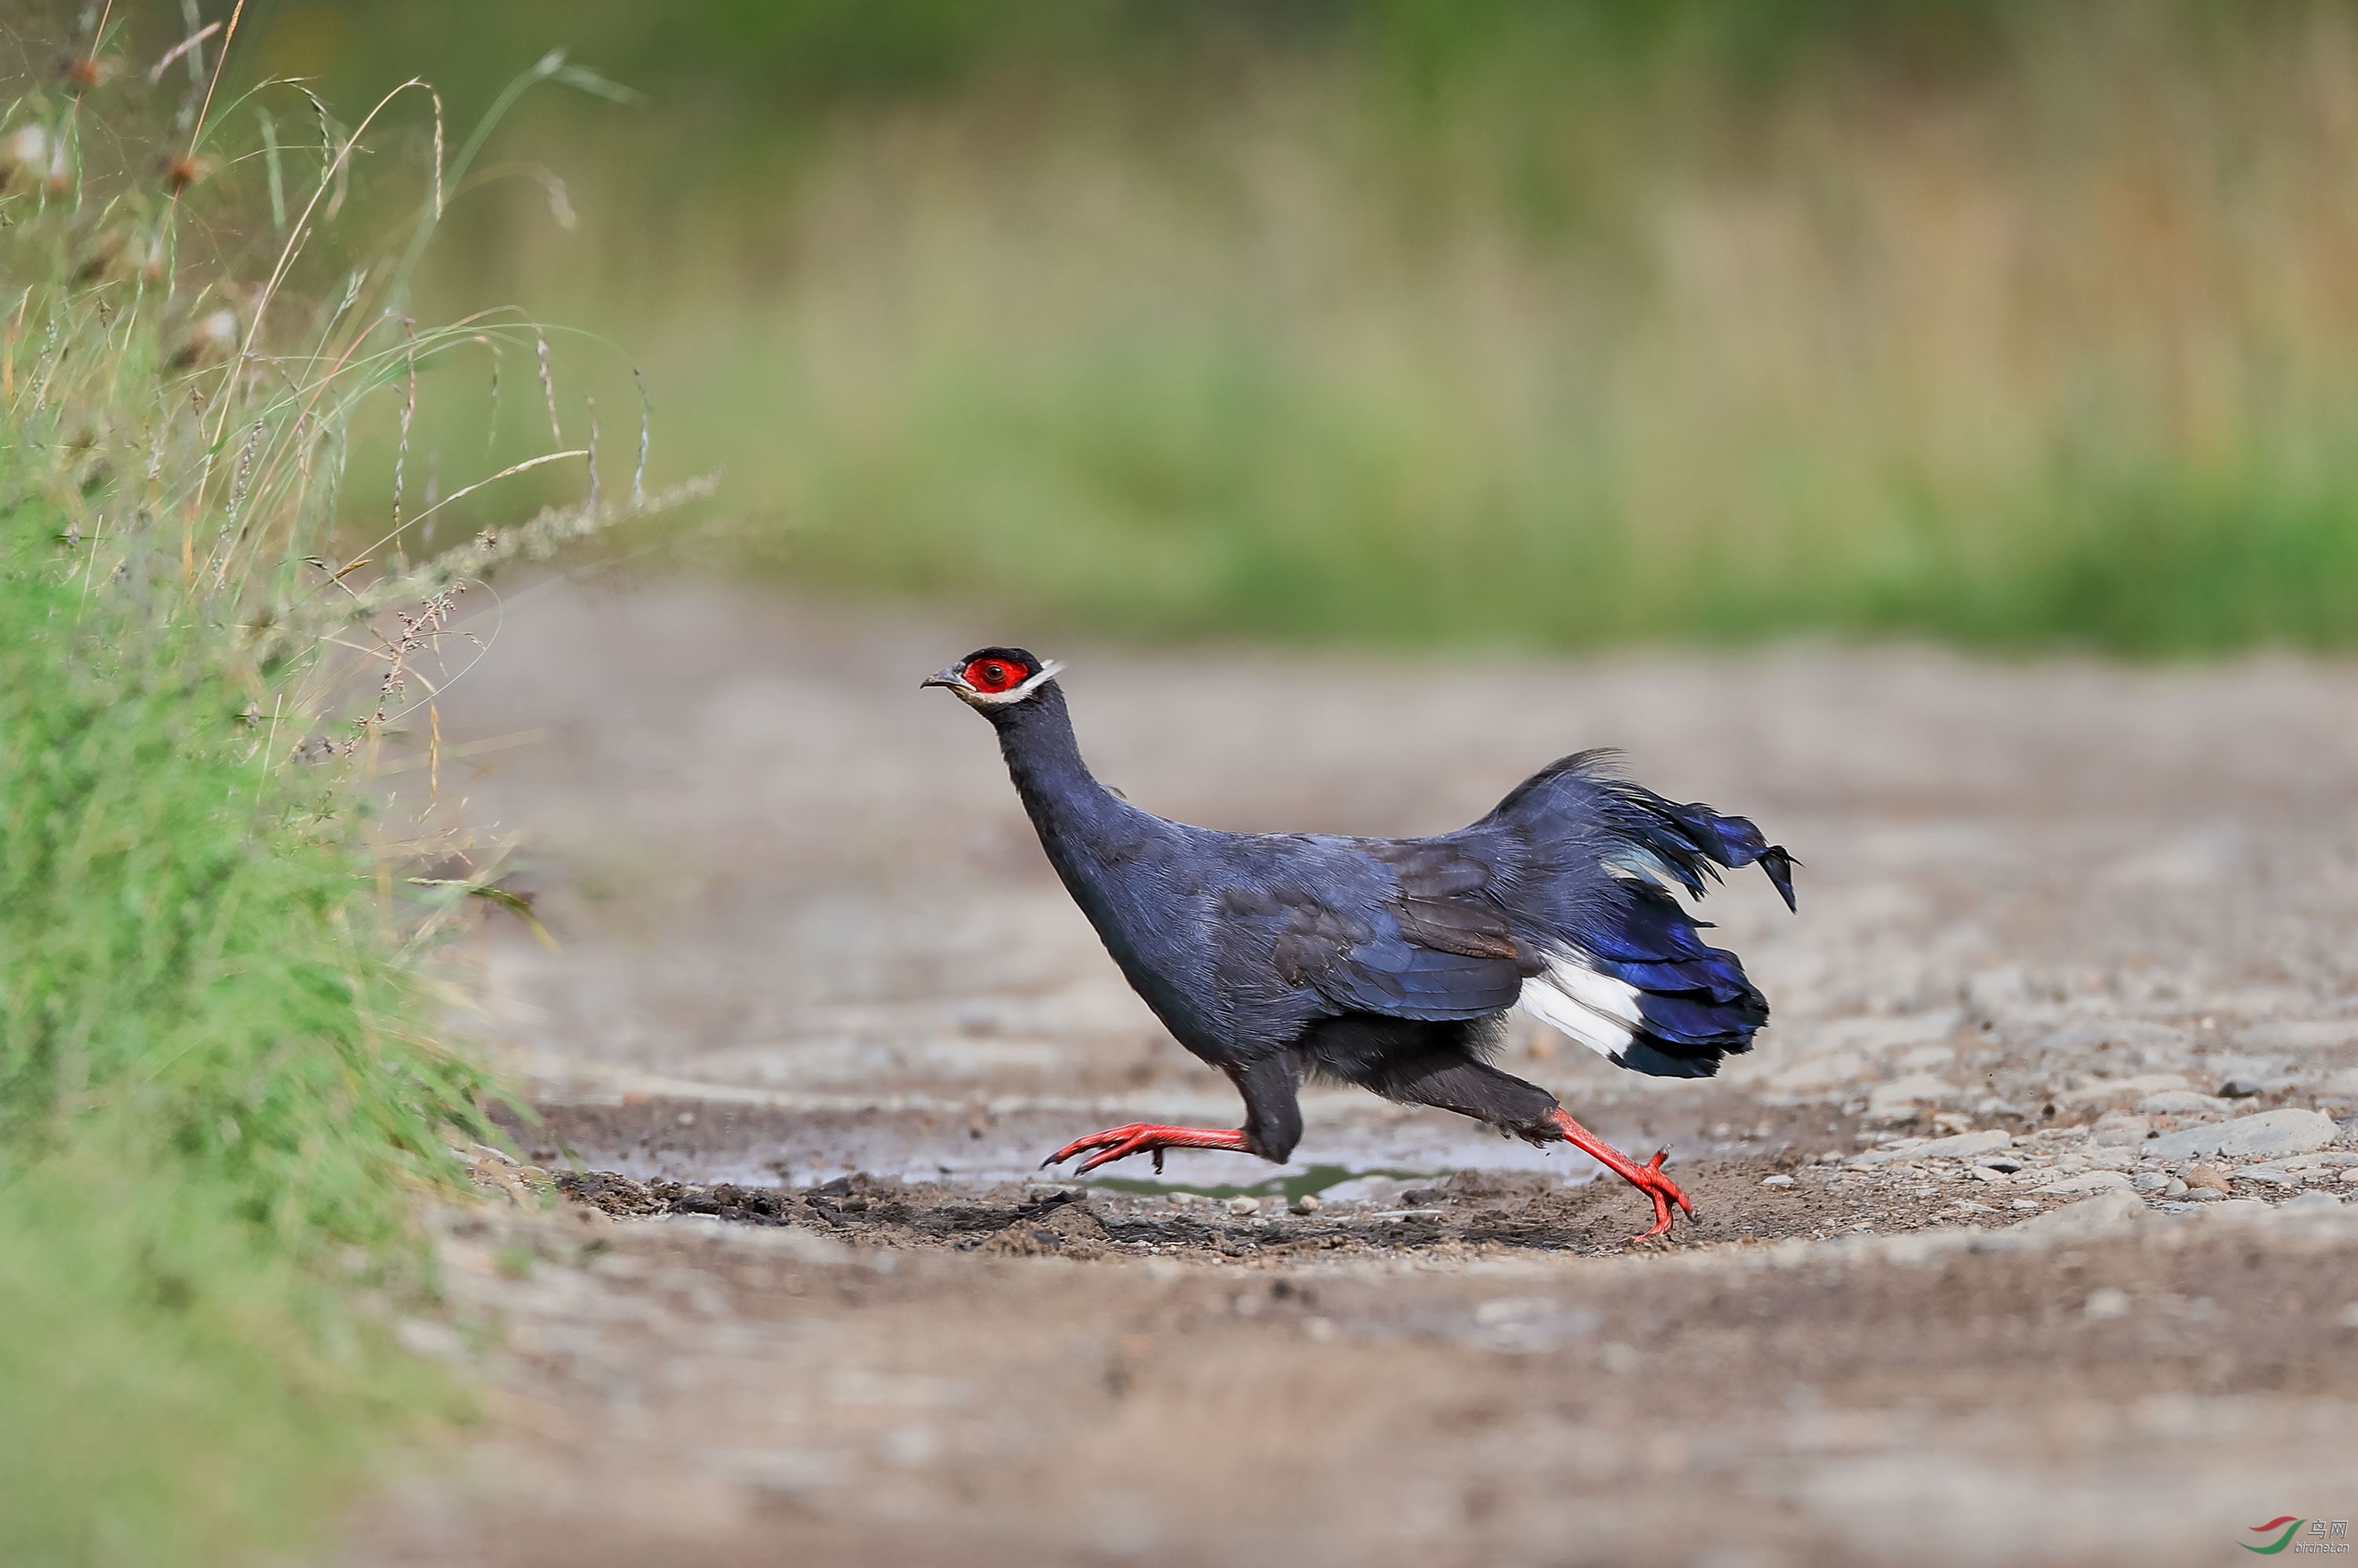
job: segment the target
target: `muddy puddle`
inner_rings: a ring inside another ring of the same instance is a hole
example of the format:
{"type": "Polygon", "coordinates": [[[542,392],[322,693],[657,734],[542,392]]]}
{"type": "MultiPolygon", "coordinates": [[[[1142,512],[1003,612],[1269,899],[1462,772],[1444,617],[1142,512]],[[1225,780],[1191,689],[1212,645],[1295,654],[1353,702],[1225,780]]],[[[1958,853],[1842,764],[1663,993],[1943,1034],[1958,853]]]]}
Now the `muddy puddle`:
{"type": "MultiPolygon", "coordinates": [[[[1274,1165],[1223,1152],[1171,1151],[1160,1172],[1143,1156],[1080,1177],[1041,1166],[1042,1152],[1114,1117],[1102,1106],[822,1110],[641,1097],[609,1105],[553,1104],[503,1119],[517,1148],[570,1197],[620,1219],[695,1214],[756,1225],[799,1225],[877,1245],[1045,1249],[1076,1257],[1197,1252],[1233,1258],[1302,1249],[1496,1245],[1555,1250],[1613,1247],[1650,1221],[1646,1201],[1573,1150],[1541,1150],[1433,1112],[1326,1126],[1307,1144],[1325,1158],[1274,1165]]],[[[1849,1130],[1814,1111],[1758,1112],[1742,1132],[1726,1123],[1671,1141],[1681,1152],[1671,1167],[1697,1203],[1700,1218],[1680,1224],[1682,1237],[1725,1239],[1829,1233],[1866,1204],[1781,1204],[1759,1213],[1760,1182],[1814,1158],[1803,1152],[1849,1130]]],[[[1877,1194],[1877,1218],[1895,1219],[1887,1194],[1877,1194]]]]}

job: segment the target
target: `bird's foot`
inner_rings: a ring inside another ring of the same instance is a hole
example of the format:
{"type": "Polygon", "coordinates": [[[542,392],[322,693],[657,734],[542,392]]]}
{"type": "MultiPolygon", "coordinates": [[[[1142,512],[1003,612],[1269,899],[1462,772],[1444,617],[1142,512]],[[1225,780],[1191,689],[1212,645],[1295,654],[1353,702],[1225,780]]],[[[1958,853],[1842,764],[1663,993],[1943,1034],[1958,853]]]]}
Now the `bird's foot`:
{"type": "Polygon", "coordinates": [[[1240,1130],[1210,1130],[1139,1123],[1104,1130],[1078,1139],[1042,1162],[1044,1169],[1087,1152],[1095,1151],[1073,1173],[1081,1174],[1099,1166],[1141,1152],[1152,1152],[1156,1173],[1162,1173],[1163,1151],[1174,1148],[1195,1148],[1246,1151],[1245,1134],[1240,1130]]]}
{"type": "Polygon", "coordinates": [[[1649,1229],[1629,1239],[1632,1243],[1668,1234],[1673,1222],[1673,1205],[1692,1217],[1694,1212],[1693,1203],[1662,1169],[1668,1150],[1660,1151],[1646,1163],[1640,1166],[1596,1137],[1559,1108],[1549,1117],[1562,1139],[1581,1149],[1650,1197],[1655,1208],[1655,1224],[1649,1229]]]}

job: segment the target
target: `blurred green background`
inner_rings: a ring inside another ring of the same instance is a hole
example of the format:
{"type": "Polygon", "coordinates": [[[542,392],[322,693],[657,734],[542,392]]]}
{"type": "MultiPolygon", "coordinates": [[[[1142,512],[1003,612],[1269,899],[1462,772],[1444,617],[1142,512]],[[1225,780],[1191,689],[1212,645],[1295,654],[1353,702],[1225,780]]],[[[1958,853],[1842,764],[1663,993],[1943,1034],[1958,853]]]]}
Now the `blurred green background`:
{"type": "MultiPolygon", "coordinates": [[[[1146,0],[701,0],[698,3],[256,0],[235,73],[307,76],[346,120],[408,75],[437,83],[457,138],[508,82],[554,46],[644,99],[539,88],[502,124],[438,246],[423,307],[442,315],[499,300],[622,346],[557,340],[560,425],[578,445],[596,397],[606,484],[628,482],[644,382],[655,411],[650,481],[719,467],[728,529],[699,546],[826,591],[956,598],[1020,622],[1141,636],[1553,645],[1825,633],[2155,653],[2358,643],[2358,17],[2349,4],[1694,0],[1269,0],[1180,5],[1146,0]]],[[[427,461],[480,460],[491,391],[449,370],[418,416],[427,461]]],[[[495,452],[550,440],[532,367],[505,365],[495,452]]],[[[395,136],[430,135],[421,98],[389,112],[395,136]]]]}

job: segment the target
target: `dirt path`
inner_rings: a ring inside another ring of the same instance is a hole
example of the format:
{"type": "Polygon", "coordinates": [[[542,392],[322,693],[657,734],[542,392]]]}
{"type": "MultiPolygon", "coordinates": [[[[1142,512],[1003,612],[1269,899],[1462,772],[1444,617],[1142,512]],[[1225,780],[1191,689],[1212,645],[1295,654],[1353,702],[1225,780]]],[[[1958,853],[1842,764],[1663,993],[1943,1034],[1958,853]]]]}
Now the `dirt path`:
{"type": "Polygon", "coordinates": [[[526,1155],[593,1172],[546,1216],[511,1206],[450,1222],[453,1319],[505,1336],[461,1357],[491,1390],[492,1417],[463,1460],[371,1509],[350,1553],[355,1563],[1460,1563],[2226,1562],[2260,1520],[2358,1516],[2358,669],[2265,661],[2205,671],[1976,665],[1911,651],[1509,665],[1057,652],[1092,761],[1151,809],[1213,825],[1410,833],[1456,826],[1560,751],[1611,742],[1658,788],[1755,816],[1805,862],[1800,919],[1743,878],[1711,910],[1779,1009],[1758,1051],[1708,1087],[1644,1081],[1521,1032],[1507,1062],[1627,1144],[1666,1142],[1704,1214],[1673,1249],[1619,1253],[1643,1210],[1627,1191],[1446,1117],[1318,1094],[1296,1165],[1191,1153],[1111,1188],[1040,1181],[1028,1167],[1073,1133],[1137,1115],[1233,1119],[1227,1087],[1160,1034],[1042,866],[980,723],[914,680],[989,633],[839,622],[815,609],[682,587],[610,596],[565,589],[512,607],[494,656],[444,705],[444,793],[526,834],[557,957],[512,930],[485,937],[486,1038],[525,1072],[547,1116],[526,1155]]]}

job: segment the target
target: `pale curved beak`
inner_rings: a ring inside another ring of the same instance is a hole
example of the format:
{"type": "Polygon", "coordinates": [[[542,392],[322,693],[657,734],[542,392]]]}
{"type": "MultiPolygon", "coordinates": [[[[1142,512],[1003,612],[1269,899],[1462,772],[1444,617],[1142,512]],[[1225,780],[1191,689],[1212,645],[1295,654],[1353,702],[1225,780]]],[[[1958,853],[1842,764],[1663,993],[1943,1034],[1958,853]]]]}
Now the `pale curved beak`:
{"type": "Polygon", "coordinates": [[[937,687],[961,690],[966,685],[957,665],[947,666],[921,681],[921,689],[937,687]]]}

